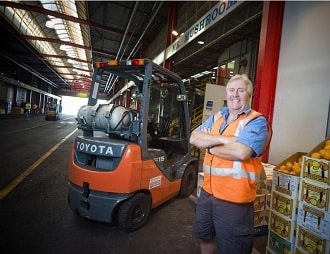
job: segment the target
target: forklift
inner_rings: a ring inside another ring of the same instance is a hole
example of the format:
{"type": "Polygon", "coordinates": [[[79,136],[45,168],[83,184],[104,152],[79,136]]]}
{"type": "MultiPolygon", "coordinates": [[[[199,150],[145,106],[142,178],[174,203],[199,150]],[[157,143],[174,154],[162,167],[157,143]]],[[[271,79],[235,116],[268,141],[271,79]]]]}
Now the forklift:
{"type": "Polygon", "coordinates": [[[60,105],[51,103],[46,106],[45,115],[45,120],[52,120],[56,121],[59,120],[60,116],[60,105]]]}
{"type": "Polygon", "coordinates": [[[74,139],[70,157],[69,170],[69,186],[68,203],[72,210],[79,215],[94,221],[112,223],[127,231],[134,231],[145,225],[152,209],[177,196],[186,197],[190,196],[196,188],[198,169],[198,158],[191,156],[189,139],[190,135],[190,119],[186,91],[182,80],[179,76],[148,59],[133,59],[122,61],[112,60],[108,62],[100,62],[94,63],[94,72],[87,105],[82,106],[79,110],[76,118],[78,127],[83,132],[74,139]],[[97,104],[101,85],[111,77],[126,81],[132,95],[132,104],[126,107],[109,102],[105,104],[97,104]]]}

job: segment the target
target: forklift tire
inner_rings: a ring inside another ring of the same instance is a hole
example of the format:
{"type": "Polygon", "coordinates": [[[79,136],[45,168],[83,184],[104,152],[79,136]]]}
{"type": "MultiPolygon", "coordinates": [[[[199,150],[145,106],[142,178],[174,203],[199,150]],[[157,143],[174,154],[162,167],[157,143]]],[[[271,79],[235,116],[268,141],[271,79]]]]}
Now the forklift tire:
{"type": "Polygon", "coordinates": [[[151,207],[151,202],[150,197],[146,194],[142,193],[138,193],[131,198],[125,201],[119,206],[118,213],[118,222],[119,226],[127,231],[135,231],[141,227],[145,224],[150,213],[151,207]]]}
{"type": "Polygon", "coordinates": [[[187,197],[192,194],[196,186],[197,180],[197,170],[194,165],[189,165],[185,170],[185,171],[183,175],[180,189],[179,196],[183,197],[187,197]]]}

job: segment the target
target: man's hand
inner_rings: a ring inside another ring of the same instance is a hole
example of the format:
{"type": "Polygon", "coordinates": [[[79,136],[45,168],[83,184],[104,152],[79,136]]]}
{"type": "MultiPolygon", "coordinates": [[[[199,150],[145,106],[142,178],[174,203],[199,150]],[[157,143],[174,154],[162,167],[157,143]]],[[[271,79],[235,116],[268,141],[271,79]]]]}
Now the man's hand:
{"type": "Polygon", "coordinates": [[[234,142],[223,145],[217,146],[210,148],[210,153],[217,156],[230,160],[243,161],[251,157],[253,153],[252,149],[246,145],[238,142],[234,142]]]}
{"type": "Polygon", "coordinates": [[[209,147],[217,146],[226,144],[231,143],[236,141],[236,137],[232,136],[228,136],[218,135],[211,134],[211,129],[205,128],[201,130],[195,130],[191,133],[190,142],[193,145],[201,149],[209,147]]]}

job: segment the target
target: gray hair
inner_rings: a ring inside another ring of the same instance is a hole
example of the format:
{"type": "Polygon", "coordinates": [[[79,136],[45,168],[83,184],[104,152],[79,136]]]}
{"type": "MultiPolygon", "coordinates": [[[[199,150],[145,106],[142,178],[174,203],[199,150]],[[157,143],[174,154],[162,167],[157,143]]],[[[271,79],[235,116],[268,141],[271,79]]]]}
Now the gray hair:
{"type": "Polygon", "coordinates": [[[226,87],[226,91],[228,88],[228,86],[232,81],[241,80],[247,85],[247,91],[250,96],[252,96],[253,90],[253,85],[252,83],[246,74],[237,74],[235,75],[229,79],[229,82],[228,80],[226,87]]]}

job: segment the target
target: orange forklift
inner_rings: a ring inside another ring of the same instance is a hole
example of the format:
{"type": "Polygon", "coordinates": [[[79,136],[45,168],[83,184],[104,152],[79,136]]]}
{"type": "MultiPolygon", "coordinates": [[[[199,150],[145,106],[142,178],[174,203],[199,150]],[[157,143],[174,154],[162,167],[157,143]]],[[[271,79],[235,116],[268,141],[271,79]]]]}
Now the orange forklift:
{"type": "Polygon", "coordinates": [[[60,105],[56,104],[49,104],[46,106],[45,115],[45,120],[55,120],[53,121],[59,120],[60,116],[60,105]]]}
{"type": "Polygon", "coordinates": [[[196,186],[198,170],[198,159],[191,156],[189,140],[190,132],[190,120],[186,92],[183,82],[179,76],[148,59],[133,59],[135,60],[100,62],[94,64],[94,73],[88,100],[88,105],[83,106],[78,110],[77,119],[78,129],[82,130],[82,134],[76,137],[72,149],[69,170],[69,190],[68,201],[72,210],[81,216],[96,221],[113,223],[128,231],[137,230],[145,224],[152,209],[177,196],[187,197],[192,194],[196,186]],[[128,107],[111,103],[103,104],[98,104],[99,88],[112,78],[124,80],[129,88],[132,95],[132,104],[128,107]]]}

